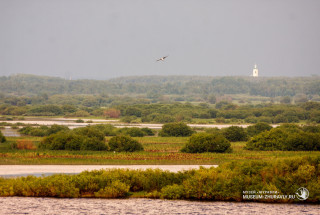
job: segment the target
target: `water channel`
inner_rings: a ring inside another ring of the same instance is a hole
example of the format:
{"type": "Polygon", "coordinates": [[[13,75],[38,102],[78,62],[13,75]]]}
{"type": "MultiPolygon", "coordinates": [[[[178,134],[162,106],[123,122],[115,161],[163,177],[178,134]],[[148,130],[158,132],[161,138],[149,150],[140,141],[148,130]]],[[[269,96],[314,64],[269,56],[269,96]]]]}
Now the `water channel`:
{"type": "Polygon", "coordinates": [[[133,198],[129,199],[87,199],[83,198],[77,199],[40,198],[22,197],[2,197],[0,200],[0,214],[5,214],[9,215],[13,214],[18,215],[27,214],[38,215],[42,214],[51,215],[66,214],[70,215],[81,214],[99,215],[106,214],[141,214],[145,215],[164,214],[226,214],[234,215],[239,214],[304,214],[314,215],[319,214],[320,209],[319,205],[301,204],[271,204],[248,202],[250,203],[224,202],[205,202],[195,201],[173,200],[147,199],[137,199],[133,198]]]}

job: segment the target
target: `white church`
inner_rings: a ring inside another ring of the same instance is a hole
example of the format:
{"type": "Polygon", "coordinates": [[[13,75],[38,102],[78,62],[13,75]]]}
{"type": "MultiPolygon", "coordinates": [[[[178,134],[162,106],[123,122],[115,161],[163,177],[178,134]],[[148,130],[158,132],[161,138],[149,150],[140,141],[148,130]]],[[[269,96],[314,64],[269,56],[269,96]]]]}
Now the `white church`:
{"type": "Polygon", "coordinates": [[[254,77],[258,77],[258,69],[256,64],[255,63],[252,75],[254,77]]]}

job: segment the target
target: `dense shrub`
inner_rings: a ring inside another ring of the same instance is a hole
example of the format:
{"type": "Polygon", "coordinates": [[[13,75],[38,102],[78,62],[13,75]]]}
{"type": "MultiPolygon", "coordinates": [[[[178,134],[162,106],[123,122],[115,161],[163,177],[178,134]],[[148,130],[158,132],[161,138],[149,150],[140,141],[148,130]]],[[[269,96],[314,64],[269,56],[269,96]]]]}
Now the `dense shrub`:
{"type": "Polygon", "coordinates": [[[264,131],[268,131],[272,129],[272,125],[271,127],[268,123],[260,122],[253,125],[247,127],[247,132],[249,136],[254,136],[264,131]]]}
{"type": "Polygon", "coordinates": [[[302,127],[302,130],[306,132],[315,133],[320,133],[320,125],[306,125],[302,127]]]}
{"type": "Polygon", "coordinates": [[[106,118],[119,118],[121,114],[120,112],[121,111],[114,108],[110,108],[106,110],[105,109],[103,113],[106,118]]]}
{"type": "Polygon", "coordinates": [[[66,131],[70,129],[66,126],[60,125],[53,124],[55,125],[53,125],[47,129],[46,135],[49,135],[57,133],[61,131],[66,131]]]}
{"type": "Polygon", "coordinates": [[[146,136],[154,136],[155,134],[153,130],[149,128],[145,127],[147,128],[142,128],[140,129],[144,132],[146,136]]]}
{"type": "MultiPolygon", "coordinates": [[[[303,187],[309,190],[309,197],[302,202],[307,203],[320,203],[320,184],[319,180],[320,174],[319,168],[320,162],[320,157],[313,156],[295,159],[281,159],[273,161],[256,161],[232,162],[223,164],[216,168],[201,168],[197,170],[184,171],[175,173],[158,169],[138,170],[119,169],[86,171],[76,175],[55,175],[44,177],[37,177],[33,176],[13,178],[0,178],[0,196],[56,197],[65,198],[88,197],[111,198],[119,198],[127,196],[137,191],[141,197],[176,199],[205,200],[216,201],[252,201],[252,199],[245,199],[244,191],[276,191],[278,195],[295,195],[298,189],[303,187]]],[[[268,202],[281,202],[285,203],[292,202],[300,203],[303,201],[296,199],[258,198],[253,201],[268,202]]]]}
{"type": "Polygon", "coordinates": [[[145,136],[145,134],[140,128],[134,127],[130,128],[127,127],[119,129],[119,134],[126,135],[133,137],[141,137],[145,136]]]}
{"type": "Polygon", "coordinates": [[[1,131],[0,132],[0,143],[2,143],[6,141],[6,139],[4,135],[3,135],[1,131]]]}
{"type": "Polygon", "coordinates": [[[117,132],[118,129],[112,125],[108,124],[96,124],[98,125],[93,125],[90,127],[97,129],[102,132],[105,136],[116,136],[117,132]]]}
{"type": "Polygon", "coordinates": [[[154,131],[153,133],[152,129],[148,128],[142,128],[132,127],[130,128],[126,127],[124,128],[118,129],[118,131],[117,133],[121,135],[125,135],[133,137],[137,137],[150,136],[154,136],[154,131]]]}
{"type": "Polygon", "coordinates": [[[28,135],[33,136],[37,136],[42,137],[57,133],[60,131],[66,131],[70,129],[66,126],[60,125],[52,125],[51,127],[45,126],[42,125],[42,126],[37,127],[27,126],[20,129],[19,130],[20,134],[28,135]]]}
{"type": "Polygon", "coordinates": [[[47,135],[47,132],[49,128],[47,126],[43,126],[37,127],[25,126],[27,127],[24,127],[20,129],[19,130],[20,133],[25,135],[36,136],[42,137],[47,135]]]}
{"type": "Polygon", "coordinates": [[[143,147],[139,142],[128,136],[124,136],[120,135],[122,136],[116,136],[111,138],[108,143],[111,151],[121,152],[123,151],[127,152],[142,151],[143,149],[143,147]]]}
{"type": "Polygon", "coordinates": [[[282,114],[278,114],[280,115],[276,115],[273,120],[273,123],[285,123],[289,122],[287,118],[288,117],[286,117],[282,114]]]}
{"type": "Polygon", "coordinates": [[[130,186],[117,180],[111,183],[111,185],[104,187],[106,188],[101,188],[99,191],[94,193],[95,197],[102,198],[117,198],[126,197],[128,194],[130,186]]]}
{"type": "Polygon", "coordinates": [[[39,145],[40,148],[55,150],[96,150],[100,151],[109,149],[105,143],[103,133],[101,136],[101,132],[93,130],[95,129],[85,129],[83,128],[75,131],[61,131],[57,133],[50,135],[42,140],[42,141],[39,145]]]}
{"type": "Polygon", "coordinates": [[[295,125],[286,124],[272,129],[269,131],[265,131],[254,137],[246,144],[246,149],[253,150],[274,150],[295,151],[309,151],[320,150],[320,133],[316,133],[306,132],[301,128],[295,125]]]}
{"type": "Polygon", "coordinates": [[[77,134],[90,138],[95,138],[101,141],[103,141],[105,136],[103,132],[96,128],[91,126],[87,126],[85,127],[81,127],[73,129],[73,133],[74,132],[77,134]]]}
{"type": "Polygon", "coordinates": [[[215,152],[224,152],[228,150],[230,150],[230,143],[223,135],[219,134],[199,133],[195,134],[193,134],[190,138],[188,143],[184,146],[181,151],[183,152],[192,153],[215,152]]]}
{"type": "Polygon", "coordinates": [[[38,116],[54,116],[61,115],[63,112],[61,108],[57,105],[54,105],[51,104],[47,105],[43,105],[31,108],[27,113],[27,115],[38,116]]]}
{"type": "Polygon", "coordinates": [[[230,141],[232,142],[239,141],[246,141],[247,139],[247,134],[244,128],[236,126],[232,126],[227,128],[222,129],[222,132],[225,137],[230,141]]]}
{"type": "Polygon", "coordinates": [[[185,194],[185,190],[183,186],[182,185],[172,184],[174,185],[169,185],[161,189],[161,193],[163,198],[168,199],[179,199],[184,198],[185,194]]]}
{"type": "Polygon", "coordinates": [[[12,143],[11,146],[11,148],[15,149],[30,150],[36,149],[35,145],[34,144],[31,140],[27,140],[21,139],[20,140],[16,140],[18,141],[12,143]]]}
{"type": "Polygon", "coordinates": [[[159,133],[160,136],[171,136],[180,137],[191,136],[194,132],[187,124],[180,122],[178,123],[168,123],[163,125],[162,128],[162,129],[159,133]]]}

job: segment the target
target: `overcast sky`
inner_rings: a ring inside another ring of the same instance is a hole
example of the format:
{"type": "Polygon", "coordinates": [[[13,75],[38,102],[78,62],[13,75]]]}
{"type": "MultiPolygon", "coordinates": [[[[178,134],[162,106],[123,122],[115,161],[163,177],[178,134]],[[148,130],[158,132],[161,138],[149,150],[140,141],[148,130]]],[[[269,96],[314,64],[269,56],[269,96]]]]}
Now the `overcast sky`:
{"type": "Polygon", "coordinates": [[[313,74],[320,75],[320,0],[0,0],[0,76],[21,73],[55,76],[77,79],[81,78],[98,79],[106,79],[122,76],[149,75],[191,75],[214,76],[249,76],[252,72],[253,67],[256,62],[261,76],[309,76],[313,74]],[[157,58],[170,55],[165,61],[156,62],[157,58]]]}

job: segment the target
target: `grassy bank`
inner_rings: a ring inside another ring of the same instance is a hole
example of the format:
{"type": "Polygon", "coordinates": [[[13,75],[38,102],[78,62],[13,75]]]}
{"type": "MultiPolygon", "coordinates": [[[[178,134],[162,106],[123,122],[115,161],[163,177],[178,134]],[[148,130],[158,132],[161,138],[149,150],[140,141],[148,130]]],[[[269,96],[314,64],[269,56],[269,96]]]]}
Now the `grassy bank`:
{"type": "Polygon", "coordinates": [[[258,160],[265,161],[277,159],[294,158],[299,158],[305,156],[320,156],[320,151],[250,151],[244,149],[245,142],[237,142],[231,143],[232,153],[206,153],[196,154],[180,153],[179,151],[189,139],[185,137],[135,137],[143,146],[146,151],[129,153],[124,152],[120,153],[97,151],[63,151],[41,150],[37,149],[27,150],[11,149],[11,144],[20,139],[32,141],[36,145],[43,139],[39,137],[8,137],[8,142],[0,144],[0,165],[17,164],[84,164],[108,164],[112,165],[147,164],[168,164],[179,165],[198,164],[202,165],[209,164],[215,164],[219,165],[226,162],[237,161],[258,160]]]}
{"type": "Polygon", "coordinates": [[[176,199],[204,200],[219,201],[248,201],[271,202],[300,202],[320,203],[320,182],[318,178],[320,177],[320,156],[314,158],[306,157],[302,158],[270,161],[250,161],[225,163],[217,168],[194,170],[175,173],[159,170],[126,170],[122,169],[87,171],[77,175],[56,175],[45,177],[36,177],[32,176],[6,179],[0,177],[0,196],[21,196],[44,197],[74,198],[81,197],[114,198],[134,197],[153,198],[176,199]],[[307,188],[309,192],[308,198],[302,201],[298,199],[298,189],[302,187],[307,188]],[[248,192],[252,194],[262,192],[272,192],[272,196],[263,194],[258,198],[248,197],[248,192]]]}

